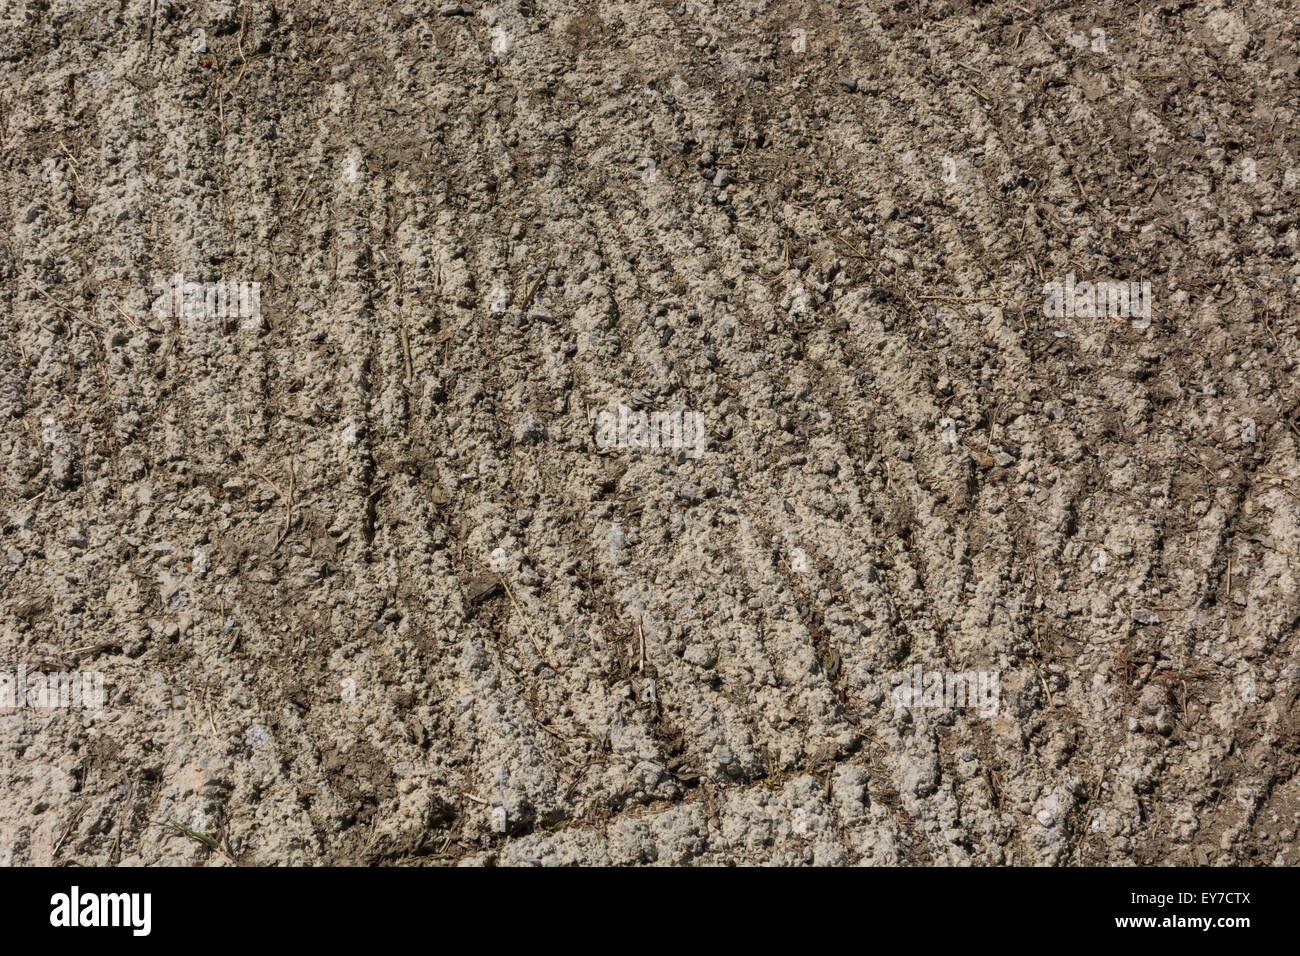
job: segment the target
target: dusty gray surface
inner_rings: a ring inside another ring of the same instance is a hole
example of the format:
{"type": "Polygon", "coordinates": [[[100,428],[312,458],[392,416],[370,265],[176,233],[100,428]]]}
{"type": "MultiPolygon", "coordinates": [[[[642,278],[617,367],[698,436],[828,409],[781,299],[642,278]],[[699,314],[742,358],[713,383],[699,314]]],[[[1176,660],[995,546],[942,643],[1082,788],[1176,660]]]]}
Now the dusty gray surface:
{"type": "Polygon", "coordinates": [[[0,469],[0,671],[98,671],[107,685],[103,709],[0,709],[0,862],[12,864],[446,863],[1295,864],[1300,806],[1296,628],[1300,610],[1300,401],[1296,381],[1298,31],[1294,3],[1011,4],[601,3],[396,4],[70,3],[8,4],[0,16],[0,469]],[[1044,316],[1042,286],[1072,275],[1152,282],[1153,322],[1044,316]],[[703,413],[708,438],[700,456],[598,444],[597,414],[620,406],[703,413]],[[188,280],[260,282],[257,320],[151,315],[154,280],[181,272],[188,280]],[[922,670],[997,672],[998,713],[892,705],[890,674],[922,670]],[[219,854],[165,820],[215,838],[219,854]]]}

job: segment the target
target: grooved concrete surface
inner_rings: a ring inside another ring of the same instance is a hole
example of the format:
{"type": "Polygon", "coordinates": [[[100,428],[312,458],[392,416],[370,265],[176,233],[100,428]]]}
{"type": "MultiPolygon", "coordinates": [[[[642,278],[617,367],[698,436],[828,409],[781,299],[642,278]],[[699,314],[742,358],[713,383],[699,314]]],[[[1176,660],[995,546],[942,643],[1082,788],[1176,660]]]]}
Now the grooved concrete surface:
{"type": "Polygon", "coordinates": [[[15,864],[1297,864],[1300,401],[1296,385],[1297,11],[1288,3],[637,3],[357,4],[51,0],[0,12],[0,625],[7,686],[63,672],[103,678],[103,706],[0,706],[0,862],[15,864]],[[1047,314],[1046,284],[1149,281],[1149,316],[1047,314]],[[172,300],[164,282],[247,284],[228,309],[172,300]],[[982,700],[899,693],[963,674],[982,700]],[[643,414],[668,447],[636,447],[643,414]]]}

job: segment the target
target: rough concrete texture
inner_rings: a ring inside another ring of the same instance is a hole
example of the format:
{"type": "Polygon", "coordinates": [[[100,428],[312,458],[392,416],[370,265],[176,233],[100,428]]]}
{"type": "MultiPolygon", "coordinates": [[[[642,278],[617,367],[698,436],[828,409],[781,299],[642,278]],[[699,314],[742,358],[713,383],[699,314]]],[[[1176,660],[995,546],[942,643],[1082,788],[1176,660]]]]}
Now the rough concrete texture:
{"type": "Polygon", "coordinates": [[[1297,652],[1300,459],[1296,282],[1300,22],[1294,2],[724,2],[273,3],[48,0],[0,9],[0,470],[0,672],[102,674],[103,706],[0,706],[0,862],[12,864],[1296,864],[1300,801],[1297,652]],[[1045,284],[1149,281],[1150,317],[1047,313],[1045,284]],[[258,283],[258,300],[234,316],[171,303],[159,286],[178,273],[189,283],[258,283]],[[916,672],[997,680],[993,707],[899,696],[898,681],[916,672]],[[672,448],[636,448],[635,415],[680,412],[672,448]]]}

